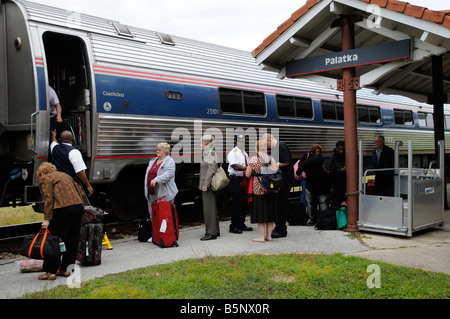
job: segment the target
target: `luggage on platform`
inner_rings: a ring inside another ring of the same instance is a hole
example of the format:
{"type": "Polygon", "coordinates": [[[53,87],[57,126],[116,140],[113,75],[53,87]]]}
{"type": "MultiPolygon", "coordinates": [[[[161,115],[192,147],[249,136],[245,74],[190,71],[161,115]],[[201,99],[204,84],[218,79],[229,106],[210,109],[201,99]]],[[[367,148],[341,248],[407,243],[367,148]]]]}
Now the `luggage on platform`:
{"type": "Polygon", "coordinates": [[[152,239],[153,243],[163,248],[167,247],[178,246],[177,242],[179,235],[179,231],[178,218],[176,209],[175,205],[162,199],[152,201],[152,239]]]}
{"type": "Polygon", "coordinates": [[[318,218],[317,223],[315,227],[316,230],[337,230],[337,223],[336,214],[335,210],[329,207],[328,209],[324,210],[320,210],[318,213],[318,218]]]}
{"type": "Polygon", "coordinates": [[[152,236],[152,221],[150,218],[146,217],[139,220],[139,224],[138,239],[140,242],[147,242],[152,236]]]}
{"type": "Polygon", "coordinates": [[[101,263],[102,246],[104,233],[103,216],[104,212],[101,209],[86,205],[84,213],[82,216],[82,223],[80,233],[80,237],[77,255],[77,259],[83,266],[100,265],[101,263]]]}
{"type": "Polygon", "coordinates": [[[23,273],[38,272],[42,272],[43,270],[43,260],[31,259],[24,259],[19,262],[20,271],[23,273]]]}
{"type": "Polygon", "coordinates": [[[104,211],[100,208],[95,207],[91,206],[85,206],[84,208],[84,212],[82,216],[82,224],[91,223],[102,223],[103,221],[104,211]]]}
{"type": "Polygon", "coordinates": [[[306,207],[300,200],[294,200],[289,203],[289,225],[306,225],[308,218],[306,207]]]}
{"type": "Polygon", "coordinates": [[[338,230],[342,230],[342,229],[346,228],[348,220],[347,217],[347,207],[343,206],[344,207],[341,207],[336,211],[337,227],[338,230]]]}

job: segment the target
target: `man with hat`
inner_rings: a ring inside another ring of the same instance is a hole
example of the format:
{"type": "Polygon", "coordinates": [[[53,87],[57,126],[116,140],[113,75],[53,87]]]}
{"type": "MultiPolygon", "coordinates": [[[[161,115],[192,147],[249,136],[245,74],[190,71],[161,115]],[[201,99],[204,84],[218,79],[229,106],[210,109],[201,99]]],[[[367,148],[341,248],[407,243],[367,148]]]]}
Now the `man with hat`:
{"type": "Polygon", "coordinates": [[[252,231],[253,229],[245,225],[246,205],[246,192],[242,189],[241,184],[243,180],[243,176],[247,166],[248,160],[248,155],[245,151],[245,136],[242,134],[238,134],[236,142],[236,146],[228,153],[227,160],[229,165],[228,170],[230,181],[230,190],[232,195],[231,220],[229,231],[232,233],[240,234],[244,231],[252,231]]]}

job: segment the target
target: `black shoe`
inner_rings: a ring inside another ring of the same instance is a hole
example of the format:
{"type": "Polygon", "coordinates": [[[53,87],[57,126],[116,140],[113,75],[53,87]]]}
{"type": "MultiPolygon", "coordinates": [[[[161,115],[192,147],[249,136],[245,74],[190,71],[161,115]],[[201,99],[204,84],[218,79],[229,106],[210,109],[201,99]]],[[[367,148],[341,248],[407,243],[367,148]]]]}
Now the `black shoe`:
{"type": "Polygon", "coordinates": [[[272,238],[280,238],[287,237],[287,232],[286,232],[281,233],[277,231],[272,231],[272,235],[271,233],[272,238]]]}
{"type": "Polygon", "coordinates": [[[232,233],[238,234],[242,234],[242,230],[241,230],[236,227],[230,227],[229,232],[232,233]]]}
{"type": "Polygon", "coordinates": [[[251,227],[249,227],[244,224],[244,225],[238,228],[242,231],[253,231],[253,228],[251,227]]]}
{"type": "Polygon", "coordinates": [[[203,241],[212,240],[213,240],[217,238],[217,236],[211,234],[207,234],[199,240],[203,241]]]}
{"type": "Polygon", "coordinates": [[[317,222],[311,220],[307,220],[309,221],[305,224],[308,226],[315,226],[317,222]]]}

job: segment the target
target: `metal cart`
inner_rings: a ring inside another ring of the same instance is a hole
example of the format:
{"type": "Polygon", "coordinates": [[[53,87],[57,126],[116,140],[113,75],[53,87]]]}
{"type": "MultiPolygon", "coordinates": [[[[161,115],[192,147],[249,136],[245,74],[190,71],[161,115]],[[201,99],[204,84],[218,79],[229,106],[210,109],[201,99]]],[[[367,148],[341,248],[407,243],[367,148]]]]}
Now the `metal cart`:
{"type": "Polygon", "coordinates": [[[445,174],[444,165],[445,152],[444,141],[439,141],[440,166],[438,170],[433,168],[423,169],[413,168],[413,141],[408,142],[408,168],[399,168],[399,148],[403,142],[395,142],[394,193],[394,197],[371,195],[366,194],[366,182],[368,174],[382,170],[366,170],[363,175],[362,160],[362,141],[360,141],[360,162],[359,172],[360,178],[359,217],[358,226],[359,230],[399,235],[410,237],[417,231],[436,226],[444,226],[444,179],[441,177],[445,174]]]}

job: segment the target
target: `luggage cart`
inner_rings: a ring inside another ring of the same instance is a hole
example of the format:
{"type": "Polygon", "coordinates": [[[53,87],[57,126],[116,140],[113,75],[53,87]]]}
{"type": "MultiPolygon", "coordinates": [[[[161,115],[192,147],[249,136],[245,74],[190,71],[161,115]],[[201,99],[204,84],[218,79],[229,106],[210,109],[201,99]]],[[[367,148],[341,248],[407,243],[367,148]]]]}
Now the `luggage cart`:
{"type": "Polygon", "coordinates": [[[395,152],[394,183],[394,197],[366,194],[366,181],[368,174],[383,170],[366,170],[363,175],[362,160],[363,146],[361,140],[359,149],[360,163],[359,171],[360,179],[359,215],[358,228],[365,231],[376,232],[412,237],[414,232],[436,226],[444,226],[444,185],[445,181],[444,158],[445,154],[444,141],[439,141],[440,163],[439,171],[431,168],[425,169],[413,168],[413,141],[408,142],[408,168],[398,168],[399,147],[403,144],[396,141],[395,152]]]}

